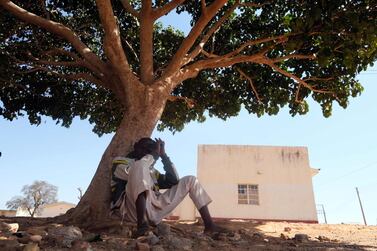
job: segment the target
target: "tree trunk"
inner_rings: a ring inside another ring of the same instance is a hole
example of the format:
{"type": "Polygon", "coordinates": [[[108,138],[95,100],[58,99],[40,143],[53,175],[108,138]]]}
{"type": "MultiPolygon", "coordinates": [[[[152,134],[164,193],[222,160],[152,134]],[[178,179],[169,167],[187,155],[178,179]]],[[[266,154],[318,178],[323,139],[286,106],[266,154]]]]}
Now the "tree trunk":
{"type": "Polygon", "coordinates": [[[157,93],[147,86],[142,93],[133,97],[133,106],[126,111],[120,125],[103,155],[96,172],[88,188],[76,208],[69,212],[63,217],[63,221],[68,221],[82,226],[84,222],[104,221],[109,218],[110,194],[110,186],[112,159],[117,156],[124,156],[131,151],[134,143],[139,139],[143,137],[150,137],[157,123],[160,118],[166,103],[166,99],[162,98],[161,93],[157,93]]]}

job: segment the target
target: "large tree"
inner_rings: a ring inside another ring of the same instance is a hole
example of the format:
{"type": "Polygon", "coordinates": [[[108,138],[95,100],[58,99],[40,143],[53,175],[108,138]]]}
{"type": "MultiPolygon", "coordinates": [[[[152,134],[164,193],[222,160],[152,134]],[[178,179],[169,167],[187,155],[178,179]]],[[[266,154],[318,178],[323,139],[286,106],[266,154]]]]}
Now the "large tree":
{"type": "Polygon", "coordinates": [[[219,117],[223,119],[237,115],[241,107],[258,116],[276,114],[283,106],[288,106],[292,115],[308,113],[307,99],[311,97],[322,106],[324,116],[330,116],[334,101],[345,108],[350,97],[355,97],[362,91],[362,87],[355,79],[355,75],[377,59],[377,18],[375,1],[343,0],[334,1],[244,0],[161,0],[157,1],[145,0],[60,0],[18,1],[0,0],[1,13],[0,70],[0,115],[9,120],[26,115],[32,124],[39,124],[43,115],[51,117],[64,126],[69,126],[76,115],[94,124],[94,132],[100,135],[115,131],[114,137],[104,153],[92,182],[71,217],[75,219],[82,217],[95,219],[104,216],[108,210],[110,169],[112,157],[126,154],[138,138],[150,136],[157,124],[158,129],[182,130],[185,124],[194,120],[203,122],[206,115],[219,117]],[[186,12],[190,18],[191,30],[186,34],[172,27],[164,27],[157,19],[174,11],[178,13],[186,12]]]}

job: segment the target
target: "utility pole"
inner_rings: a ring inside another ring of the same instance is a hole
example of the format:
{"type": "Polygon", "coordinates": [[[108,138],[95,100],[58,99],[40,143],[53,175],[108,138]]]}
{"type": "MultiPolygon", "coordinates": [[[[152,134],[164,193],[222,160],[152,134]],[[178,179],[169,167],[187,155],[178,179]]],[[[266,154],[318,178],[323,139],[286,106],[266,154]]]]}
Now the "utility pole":
{"type": "Polygon", "coordinates": [[[356,186],[356,190],[358,198],[362,213],[364,222],[364,223],[367,227],[367,224],[363,208],[359,193],[358,189],[356,186]]]}
{"type": "Polygon", "coordinates": [[[325,224],[327,224],[327,220],[325,211],[324,206],[325,205],[321,204],[323,213],[324,215],[325,224]]]}

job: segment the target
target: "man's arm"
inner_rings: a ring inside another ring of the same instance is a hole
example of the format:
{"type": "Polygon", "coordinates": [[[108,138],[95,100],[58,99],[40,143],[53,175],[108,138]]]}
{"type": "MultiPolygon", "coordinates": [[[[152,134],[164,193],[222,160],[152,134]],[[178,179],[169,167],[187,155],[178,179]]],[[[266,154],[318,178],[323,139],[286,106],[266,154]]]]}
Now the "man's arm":
{"type": "Polygon", "coordinates": [[[175,168],[174,164],[171,162],[169,157],[165,154],[161,156],[162,164],[163,162],[163,167],[165,171],[165,174],[160,174],[157,181],[158,181],[159,188],[164,189],[166,189],[172,187],[172,186],[177,184],[179,180],[179,177],[175,168]]]}
{"type": "Polygon", "coordinates": [[[157,144],[158,142],[160,156],[162,161],[164,170],[165,170],[165,174],[159,174],[157,178],[157,181],[160,189],[166,189],[172,187],[172,186],[177,184],[179,180],[179,178],[178,174],[174,165],[171,161],[170,159],[165,152],[165,142],[160,139],[156,139],[157,144]]]}

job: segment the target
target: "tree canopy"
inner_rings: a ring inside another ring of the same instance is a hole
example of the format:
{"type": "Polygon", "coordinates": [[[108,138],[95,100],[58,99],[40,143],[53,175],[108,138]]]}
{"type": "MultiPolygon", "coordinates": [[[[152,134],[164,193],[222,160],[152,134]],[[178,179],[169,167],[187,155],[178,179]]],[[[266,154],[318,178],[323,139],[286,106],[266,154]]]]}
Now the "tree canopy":
{"type": "MultiPolygon", "coordinates": [[[[182,130],[185,124],[194,120],[203,122],[207,115],[225,119],[237,115],[241,107],[258,116],[277,114],[282,107],[289,106],[290,115],[305,114],[309,111],[307,98],[311,97],[322,106],[324,116],[330,116],[334,102],[345,108],[350,98],[359,95],[363,89],[354,76],[376,60],[377,52],[377,5],[375,1],[343,0],[336,1],[238,0],[227,1],[209,0],[194,1],[174,0],[150,1],[156,18],[174,10],[178,13],[187,12],[191,18],[192,31],[187,35],[173,27],[166,27],[157,21],[153,25],[153,79],[159,79],[172,70],[177,53],[190,36],[195,38],[188,50],[183,52],[187,62],[180,68],[197,71],[173,89],[159,122],[158,129],[182,130]]],[[[74,31],[73,35],[56,36],[46,25],[39,25],[42,21],[30,16],[23,17],[24,23],[18,19],[25,13],[15,15],[9,8],[10,1],[1,0],[0,17],[0,117],[11,120],[26,114],[31,124],[39,124],[42,116],[49,116],[67,128],[76,116],[90,121],[94,126],[94,130],[98,135],[115,131],[119,125],[126,107],[105,83],[99,84],[99,64],[91,62],[77,51],[81,47],[98,56],[101,61],[108,62],[109,58],[104,47],[104,27],[97,8],[100,1],[86,0],[12,1],[20,7],[46,20],[62,24],[61,30],[74,31]]],[[[113,0],[111,5],[120,34],[121,44],[131,70],[138,79],[148,79],[142,76],[141,33],[143,7],[148,1],[113,0]]]]}

